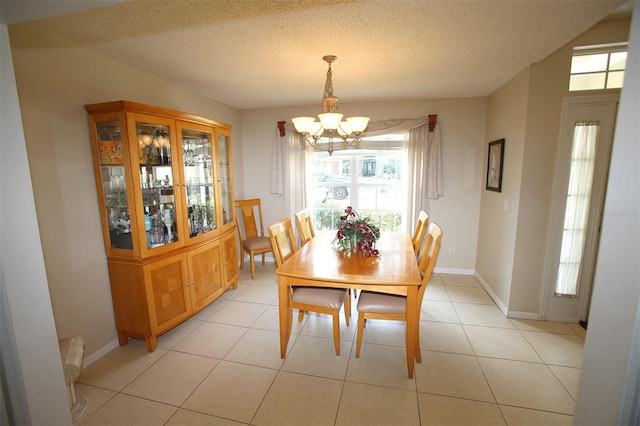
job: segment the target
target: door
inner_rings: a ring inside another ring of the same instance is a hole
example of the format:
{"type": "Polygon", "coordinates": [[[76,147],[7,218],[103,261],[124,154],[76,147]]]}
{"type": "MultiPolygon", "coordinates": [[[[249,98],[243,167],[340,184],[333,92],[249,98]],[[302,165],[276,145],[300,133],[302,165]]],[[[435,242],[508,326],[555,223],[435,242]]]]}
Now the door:
{"type": "Polygon", "coordinates": [[[542,316],[546,320],[573,322],[587,322],[593,277],[597,256],[612,141],[618,100],[618,95],[566,97],[563,102],[556,165],[554,194],[549,256],[542,316]]]}
{"type": "Polygon", "coordinates": [[[187,252],[187,256],[190,274],[190,281],[188,285],[194,313],[205,307],[218,297],[224,291],[222,279],[220,243],[216,241],[187,252]]]}

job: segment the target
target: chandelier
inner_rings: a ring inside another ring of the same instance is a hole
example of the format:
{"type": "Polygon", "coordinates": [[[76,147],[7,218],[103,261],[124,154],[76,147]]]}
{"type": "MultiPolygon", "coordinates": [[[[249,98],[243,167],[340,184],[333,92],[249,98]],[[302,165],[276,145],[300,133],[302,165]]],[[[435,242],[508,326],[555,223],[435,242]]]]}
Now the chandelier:
{"type": "Polygon", "coordinates": [[[326,151],[331,155],[336,150],[348,149],[353,143],[360,141],[360,136],[367,126],[369,121],[369,117],[348,117],[343,122],[343,114],[337,113],[336,105],[338,98],[333,95],[333,89],[331,64],[338,58],[333,55],[323,56],[324,61],[328,63],[328,68],[322,102],[322,113],[318,115],[319,121],[315,121],[315,117],[297,117],[292,119],[295,128],[305,141],[315,150],[326,151]]]}

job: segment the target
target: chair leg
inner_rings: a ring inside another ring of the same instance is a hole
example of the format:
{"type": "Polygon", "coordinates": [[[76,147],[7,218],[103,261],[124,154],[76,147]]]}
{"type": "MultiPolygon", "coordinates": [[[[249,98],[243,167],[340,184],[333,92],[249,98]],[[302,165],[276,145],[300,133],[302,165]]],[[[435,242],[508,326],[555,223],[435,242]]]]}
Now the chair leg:
{"type": "Polygon", "coordinates": [[[250,260],[251,278],[254,279],[255,279],[255,264],[254,255],[250,254],[250,260]]]}
{"type": "Polygon", "coordinates": [[[340,356],[340,336],[339,315],[339,311],[336,311],[332,314],[333,318],[333,325],[334,343],[336,354],[336,355],[340,356]]]}
{"type": "Polygon", "coordinates": [[[262,265],[265,265],[265,253],[262,253],[262,265]]]}
{"type": "Polygon", "coordinates": [[[302,321],[304,318],[305,311],[303,310],[299,310],[298,318],[298,322],[302,322],[302,321]]]}
{"type": "Polygon", "coordinates": [[[418,329],[416,330],[415,343],[415,359],[417,363],[421,363],[422,359],[421,358],[421,352],[419,334],[419,325],[420,321],[418,321],[418,329]]]}
{"type": "Polygon", "coordinates": [[[360,354],[360,351],[361,347],[364,328],[365,319],[364,317],[364,313],[360,312],[359,311],[358,318],[357,330],[356,351],[356,358],[358,358],[360,354]]]}
{"type": "Polygon", "coordinates": [[[240,269],[243,270],[244,266],[244,257],[245,253],[242,249],[241,253],[240,262],[241,262],[240,265],[240,269]]]}
{"type": "Polygon", "coordinates": [[[345,298],[344,305],[344,312],[346,324],[348,326],[350,325],[351,307],[351,296],[349,292],[348,292],[345,298]]]}

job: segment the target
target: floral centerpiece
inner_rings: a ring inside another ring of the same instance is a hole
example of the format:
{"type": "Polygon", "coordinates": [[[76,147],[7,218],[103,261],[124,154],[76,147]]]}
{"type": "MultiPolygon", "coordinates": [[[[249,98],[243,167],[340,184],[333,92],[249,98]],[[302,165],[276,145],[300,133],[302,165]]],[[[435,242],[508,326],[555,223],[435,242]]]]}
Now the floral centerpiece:
{"type": "Polygon", "coordinates": [[[360,217],[356,211],[349,205],[345,210],[345,215],[341,216],[338,225],[338,230],[334,241],[339,249],[349,252],[357,252],[362,253],[368,256],[378,256],[379,252],[375,247],[375,242],[380,238],[380,231],[378,227],[372,223],[370,217],[360,217]]]}

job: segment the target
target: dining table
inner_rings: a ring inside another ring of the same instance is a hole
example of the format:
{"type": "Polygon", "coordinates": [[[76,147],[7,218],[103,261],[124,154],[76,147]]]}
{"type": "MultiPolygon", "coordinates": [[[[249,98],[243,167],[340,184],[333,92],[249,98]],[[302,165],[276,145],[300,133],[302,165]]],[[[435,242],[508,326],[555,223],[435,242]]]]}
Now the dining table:
{"type": "Polygon", "coordinates": [[[348,252],[337,249],[333,243],[336,236],[336,231],[320,231],[307,243],[298,249],[289,259],[276,269],[278,281],[280,343],[281,358],[285,358],[291,331],[290,323],[293,319],[290,304],[291,287],[307,286],[335,288],[345,288],[385,293],[406,296],[406,353],[408,376],[413,379],[415,352],[417,348],[419,313],[418,289],[421,282],[421,278],[410,234],[402,232],[383,232],[374,247],[379,251],[379,256],[367,256],[361,253],[348,252]]]}

